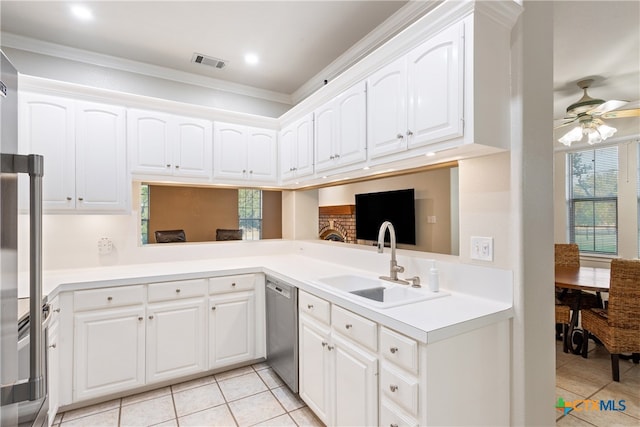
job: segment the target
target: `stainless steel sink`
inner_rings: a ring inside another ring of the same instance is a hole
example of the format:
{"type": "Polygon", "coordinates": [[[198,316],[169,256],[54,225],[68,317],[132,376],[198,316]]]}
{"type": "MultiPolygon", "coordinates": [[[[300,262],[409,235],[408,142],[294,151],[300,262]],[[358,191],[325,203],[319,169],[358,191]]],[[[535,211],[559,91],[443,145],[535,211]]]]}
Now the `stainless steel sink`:
{"type": "Polygon", "coordinates": [[[383,281],[379,279],[355,275],[342,275],[323,278],[318,280],[319,283],[326,285],[336,290],[344,292],[349,297],[378,308],[387,308],[448,296],[448,292],[432,292],[424,288],[412,288],[407,286],[394,284],[383,281]]]}

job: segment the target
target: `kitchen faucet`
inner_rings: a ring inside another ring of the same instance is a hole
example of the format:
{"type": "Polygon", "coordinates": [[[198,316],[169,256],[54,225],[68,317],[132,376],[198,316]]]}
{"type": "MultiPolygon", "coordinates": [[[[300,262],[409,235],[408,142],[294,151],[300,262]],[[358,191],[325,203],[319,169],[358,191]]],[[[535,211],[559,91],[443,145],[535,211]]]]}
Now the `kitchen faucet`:
{"type": "Polygon", "coordinates": [[[398,272],[404,272],[404,267],[397,264],[396,255],[396,237],[395,230],[391,222],[385,220],[379,229],[377,248],[379,253],[383,253],[384,245],[384,239],[387,229],[389,230],[390,238],[391,255],[390,266],[390,272],[389,276],[381,276],[378,278],[400,284],[409,284],[409,282],[398,278],[398,272]]]}

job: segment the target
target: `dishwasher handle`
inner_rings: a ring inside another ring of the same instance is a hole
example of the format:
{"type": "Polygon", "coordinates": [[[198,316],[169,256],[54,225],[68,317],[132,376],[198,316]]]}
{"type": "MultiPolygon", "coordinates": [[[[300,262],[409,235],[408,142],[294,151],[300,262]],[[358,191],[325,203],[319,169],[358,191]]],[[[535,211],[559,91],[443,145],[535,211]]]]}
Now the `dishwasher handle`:
{"type": "Polygon", "coordinates": [[[276,282],[268,281],[266,283],[266,289],[276,293],[285,298],[290,299],[291,297],[291,288],[288,286],[284,286],[276,282]]]}

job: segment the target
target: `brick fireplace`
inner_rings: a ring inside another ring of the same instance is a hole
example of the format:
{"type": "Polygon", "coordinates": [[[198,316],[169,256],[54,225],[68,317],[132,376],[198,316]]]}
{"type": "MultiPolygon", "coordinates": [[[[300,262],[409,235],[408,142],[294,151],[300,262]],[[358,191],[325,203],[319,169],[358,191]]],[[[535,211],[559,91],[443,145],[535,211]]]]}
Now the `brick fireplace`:
{"type": "Polygon", "coordinates": [[[356,243],[355,214],[355,205],[339,205],[337,206],[327,206],[319,207],[319,238],[323,240],[328,240],[339,241],[347,243],[356,243]]]}

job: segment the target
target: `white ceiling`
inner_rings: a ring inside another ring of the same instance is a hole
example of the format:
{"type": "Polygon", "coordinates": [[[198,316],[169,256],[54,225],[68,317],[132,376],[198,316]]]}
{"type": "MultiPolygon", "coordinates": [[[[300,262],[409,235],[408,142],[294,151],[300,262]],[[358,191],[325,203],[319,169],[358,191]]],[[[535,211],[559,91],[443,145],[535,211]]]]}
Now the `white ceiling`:
{"type": "MultiPolygon", "coordinates": [[[[341,56],[362,55],[362,50],[355,52],[348,50],[397,11],[396,17],[418,2],[401,0],[381,1],[164,1],[83,1],[93,10],[95,20],[81,23],[71,16],[68,8],[77,1],[12,1],[2,0],[0,6],[3,39],[9,34],[201,75],[282,94],[291,95],[312,79],[322,78],[319,73],[341,56]],[[225,69],[219,70],[190,63],[194,51],[229,61],[225,69]],[[246,52],[254,52],[260,56],[259,66],[245,65],[243,57],[246,52]]],[[[640,1],[554,1],[554,118],[562,118],[568,105],[580,98],[581,92],[574,83],[586,77],[596,78],[589,94],[604,99],[640,100],[640,1]]]]}

